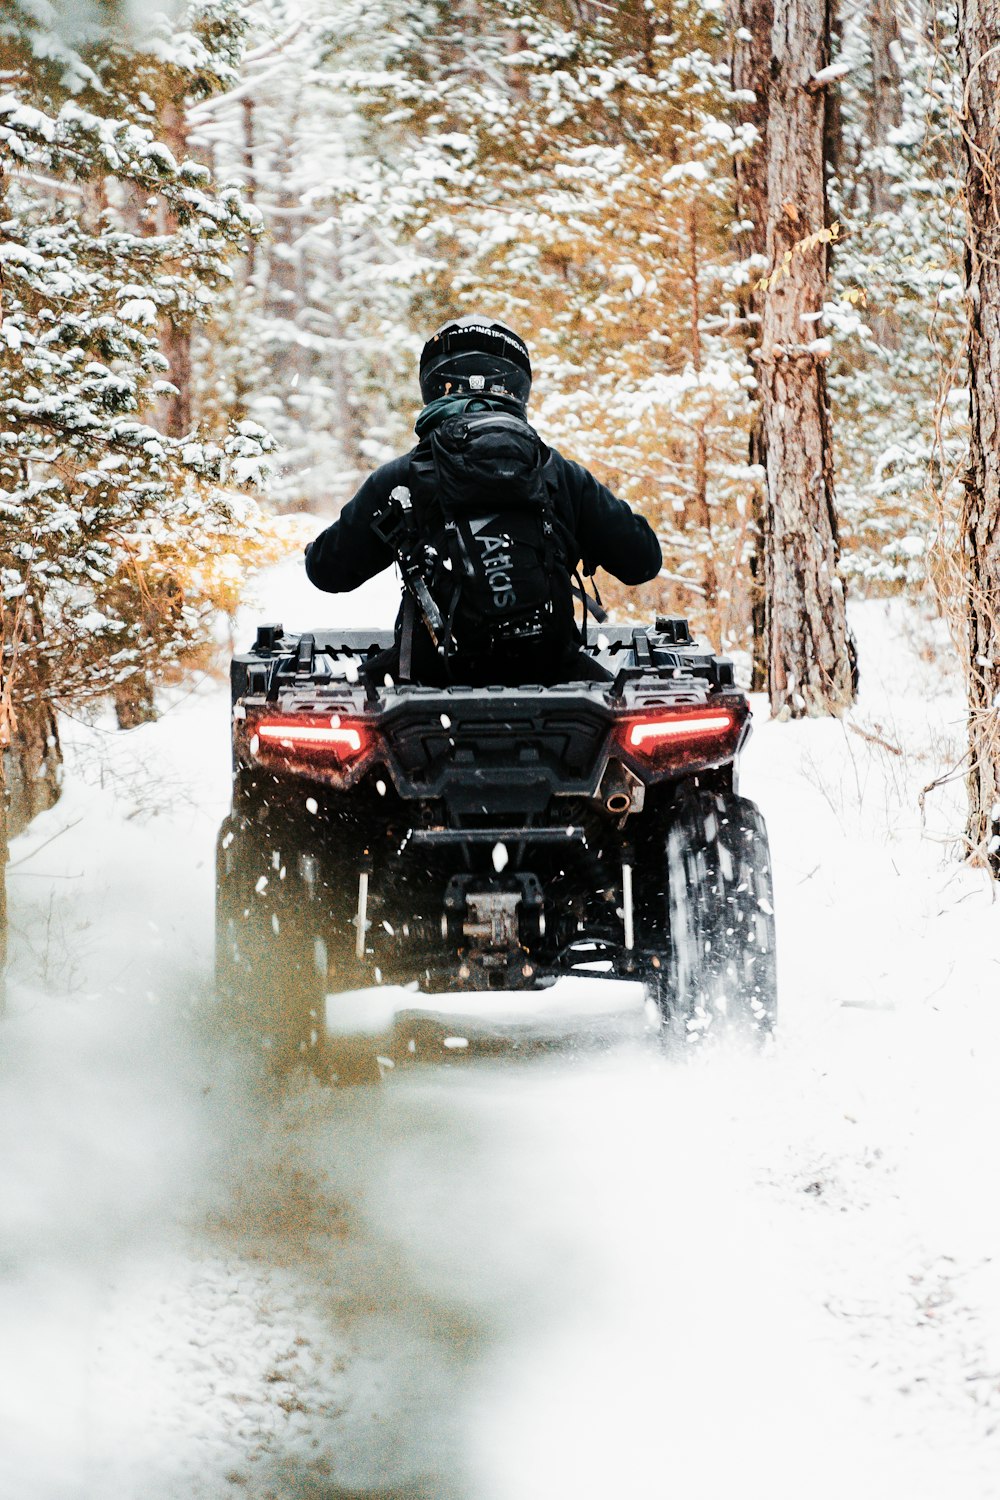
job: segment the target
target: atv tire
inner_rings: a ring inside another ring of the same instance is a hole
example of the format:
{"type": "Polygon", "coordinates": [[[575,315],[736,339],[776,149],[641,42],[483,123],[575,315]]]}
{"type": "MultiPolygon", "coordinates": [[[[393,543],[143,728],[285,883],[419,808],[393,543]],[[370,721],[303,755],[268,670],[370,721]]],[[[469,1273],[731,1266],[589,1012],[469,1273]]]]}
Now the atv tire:
{"type": "Polygon", "coordinates": [[[216,989],[242,1039],[262,1054],[269,1071],[281,1075],[302,1064],[326,1082],[347,1086],[381,1081],[376,1038],[326,1035],[325,1014],[327,992],[361,982],[353,948],[354,930],[344,915],[344,891],[332,892],[322,876],[319,857],[310,855],[304,830],[292,834],[287,824],[280,829],[284,849],[277,849],[268,827],[250,813],[225,819],[217,845],[216,989]]]}
{"type": "Polygon", "coordinates": [[[216,987],[236,1027],[254,1048],[262,1050],[269,1070],[281,1074],[299,1063],[313,1064],[321,1041],[326,990],[327,958],[319,927],[298,871],[298,852],[285,833],[283,850],[274,845],[267,825],[248,815],[227,818],[220,831],[217,849],[216,939],[216,987]]]}
{"type": "Polygon", "coordinates": [[[734,1036],[761,1047],[774,1030],[777,1008],[775,931],[770,853],[765,823],[755,803],[731,793],[698,789],[682,794],[665,840],[665,901],[669,938],[662,971],[649,983],[648,992],[659,1008],[665,1041],[672,1045],[699,1045],[722,1036],[734,1036]]]}

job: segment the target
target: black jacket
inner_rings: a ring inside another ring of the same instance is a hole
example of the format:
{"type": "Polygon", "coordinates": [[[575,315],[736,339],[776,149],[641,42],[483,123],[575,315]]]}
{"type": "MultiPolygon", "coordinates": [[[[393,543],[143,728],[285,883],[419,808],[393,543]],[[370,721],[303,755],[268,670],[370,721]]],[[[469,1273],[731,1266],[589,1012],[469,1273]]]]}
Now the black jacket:
{"type": "MultiPolygon", "coordinates": [[[[663,559],[659,542],[650,525],[594,478],[586,469],[550,448],[549,457],[554,473],[553,499],[558,516],[574,541],[585,572],[589,574],[601,567],[627,585],[637,585],[657,577],[663,559]]],[[[306,573],[312,583],[324,592],[349,592],[394,563],[394,554],[372,532],[372,519],[385,507],[395,486],[407,484],[411,457],[426,450],[424,444],[384,465],[371,475],[343,510],[339,518],[306,547],[306,573]]]]}

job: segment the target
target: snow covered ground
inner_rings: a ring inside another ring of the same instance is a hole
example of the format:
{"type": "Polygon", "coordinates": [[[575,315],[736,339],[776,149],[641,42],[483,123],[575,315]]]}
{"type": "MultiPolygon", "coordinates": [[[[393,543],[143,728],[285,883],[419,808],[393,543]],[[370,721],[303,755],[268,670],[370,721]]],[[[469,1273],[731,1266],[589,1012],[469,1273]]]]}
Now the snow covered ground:
{"type": "MultiPolygon", "coordinates": [[[[213,840],[229,794],[226,687],[207,679],[177,693],[160,722],[124,735],[67,721],[67,793],[13,849],[14,953],[0,1059],[0,1495],[25,1500],[323,1500],[351,1496],[518,1500],[636,1495],[692,1500],[852,1497],[979,1500],[1000,1495],[1000,1006],[1000,910],[986,879],[956,863],[948,834],[961,825],[961,782],[918,794],[958,762],[965,744],[960,683],[941,628],[897,604],[865,603],[853,612],[862,655],[862,698],[849,723],[767,724],[762,703],[742,782],[768,817],[776,863],[783,1024],[774,1056],[670,1065],[632,1041],[535,1060],[408,1070],[380,1088],[335,1093],[303,1083],[281,1094],[260,1090],[213,1032],[210,983],[213,840]]],[[[259,613],[292,625],[386,620],[392,589],[376,583],[365,599],[324,599],[289,565],[268,576],[259,613]]],[[[561,1008],[593,1008],[583,985],[561,1008]]]]}

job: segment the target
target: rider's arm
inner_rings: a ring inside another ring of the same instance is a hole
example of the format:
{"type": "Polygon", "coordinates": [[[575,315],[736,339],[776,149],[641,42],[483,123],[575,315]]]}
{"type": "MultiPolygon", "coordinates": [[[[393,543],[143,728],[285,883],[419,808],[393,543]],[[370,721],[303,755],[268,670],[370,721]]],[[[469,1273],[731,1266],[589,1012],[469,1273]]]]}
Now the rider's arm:
{"type": "Polygon", "coordinates": [[[396,559],[388,546],[377,538],[372,529],[372,520],[388,502],[392,489],[406,482],[410,459],[407,455],[382,466],[366,480],[335,522],[306,547],[306,572],[310,581],[321,590],[337,593],[353,590],[392,564],[396,559]]]}
{"type": "Polygon", "coordinates": [[[641,584],[656,577],[662,565],[662,551],[658,538],[646,520],[633,512],[626,502],[617,498],[584,467],[559,455],[562,467],[562,481],[574,514],[574,533],[586,571],[601,567],[627,585],[641,584]]]}

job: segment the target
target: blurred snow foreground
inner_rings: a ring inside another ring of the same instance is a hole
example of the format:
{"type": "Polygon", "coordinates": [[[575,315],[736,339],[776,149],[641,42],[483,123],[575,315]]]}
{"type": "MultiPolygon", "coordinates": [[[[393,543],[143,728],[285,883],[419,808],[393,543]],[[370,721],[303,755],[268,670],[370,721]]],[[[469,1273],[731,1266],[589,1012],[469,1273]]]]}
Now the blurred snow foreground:
{"type": "MultiPolygon", "coordinates": [[[[378,1087],[335,1093],[305,1081],[269,1092],[213,1032],[210,980],[214,833],[228,798],[227,695],[218,681],[191,682],[157,722],[125,735],[67,722],[68,792],[13,848],[15,948],[0,1064],[2,1251],[0,1258],[0,1493],[24,1500],[217,1500],[224,1495],[522,1500],[619,1495],[695,1497],[983,1497],[1000,1495],[1000,1207],[994,1190],[1000,1147],[1000,1008],[996,1004],[1000,911],[984,878],[956,863],[948,834],[961,826],[961,781],[918,794],[960,762],[965,740],[959,676],[939,627],[899,604],[866,603],[853,613],[862,653],[862,698],[850,721],[767,725],[762,702],[741,788],[766,812],[775,855],[782,998],[780,1042],[767,1059],[710,1057],[673,1065],[633,1041],[586,1050],[588,992],[557,992],[568,1044],[542,1061],[465,1062],[409,1071],[378,1087]]],[[[376,581],[362,600],[319,597],[290,564],[267,576],[249,613],[289,624],[388,622],[396,605],[392,579],[376,581]]]]}

